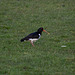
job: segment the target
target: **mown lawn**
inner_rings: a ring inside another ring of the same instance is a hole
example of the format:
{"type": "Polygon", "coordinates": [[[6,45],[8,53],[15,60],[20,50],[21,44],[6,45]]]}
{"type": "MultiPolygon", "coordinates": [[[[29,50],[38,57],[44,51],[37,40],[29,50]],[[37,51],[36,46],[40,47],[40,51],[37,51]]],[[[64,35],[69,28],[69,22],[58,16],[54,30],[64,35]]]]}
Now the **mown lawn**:
{"type": "Polygon", "coordinates": [[[1,0],[0,3],[0,75],[75,75],[75,1],[73,0],[1,0]],[[38,41],[34,43],[36,47],[32,47],[32,45],[28,42],[26,41],[22,43],[21,44],[20,39],[26,36],[32,32],[36,31],[39,27],[42,27],[50,33],[49,35],[43,32],[41,37],[38,41]]]}

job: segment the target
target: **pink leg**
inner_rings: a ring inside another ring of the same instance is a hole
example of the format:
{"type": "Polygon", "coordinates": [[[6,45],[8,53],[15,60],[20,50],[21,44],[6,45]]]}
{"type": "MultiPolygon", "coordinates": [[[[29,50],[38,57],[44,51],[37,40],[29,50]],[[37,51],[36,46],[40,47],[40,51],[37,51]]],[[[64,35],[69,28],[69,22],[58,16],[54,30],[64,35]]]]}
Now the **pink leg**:
{"type": "Polygon", "coordinates": [[[33,47],[34,47],[34,45],[32,41],[30,41],[33,47]]]}

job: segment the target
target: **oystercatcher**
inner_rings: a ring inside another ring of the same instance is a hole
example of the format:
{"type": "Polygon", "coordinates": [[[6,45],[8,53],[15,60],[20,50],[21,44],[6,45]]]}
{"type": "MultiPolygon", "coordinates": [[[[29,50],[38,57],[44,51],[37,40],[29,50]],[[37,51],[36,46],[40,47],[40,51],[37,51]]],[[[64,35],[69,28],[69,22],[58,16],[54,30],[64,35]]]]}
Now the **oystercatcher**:
{"type": "Polygon", "coordinates": [[[47,32],[45,33],[49,33],[47,31],[42,28],[44,27],[40,27],[37,31],[32,33],[25,37],[21,39],[21,42],[26,41],[30,41],[32,45],[33,46],[34,46],[33,42],[37,41],[40,37],[42,35],[42,31],[47,32]]]}

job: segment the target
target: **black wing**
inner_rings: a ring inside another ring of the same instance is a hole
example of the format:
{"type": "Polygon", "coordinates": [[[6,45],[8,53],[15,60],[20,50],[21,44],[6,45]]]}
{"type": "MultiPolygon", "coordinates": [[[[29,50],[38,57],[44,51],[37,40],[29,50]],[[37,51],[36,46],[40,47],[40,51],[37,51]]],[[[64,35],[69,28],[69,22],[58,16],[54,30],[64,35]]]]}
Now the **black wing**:
{"type": "Polygon", "coordinates": [[[29,40],[30,38],[34,39],[32,38],[39,38],[39,36],[37,32],[33,32],[35,33],[32,33],[25,37],[25,40],[29,40]]]}

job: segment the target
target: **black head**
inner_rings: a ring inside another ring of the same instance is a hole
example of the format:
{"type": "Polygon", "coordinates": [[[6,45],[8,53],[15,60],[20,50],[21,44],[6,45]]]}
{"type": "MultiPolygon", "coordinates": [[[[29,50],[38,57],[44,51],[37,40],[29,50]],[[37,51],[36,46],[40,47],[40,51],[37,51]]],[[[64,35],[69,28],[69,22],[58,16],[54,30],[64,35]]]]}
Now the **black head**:
{"type": "Polygon", "coordinates": [[[43,28],[41,27],[36,31],[40,33],[43,31],[43,28]]]}
{"type": "Polygon", "coordinates": [[[43,31],[49,34],[49,32],[47,32],[47,31],[42,28],[44,27],[40,27],[37,31],[38,33],[42,34],[42,30],[43,31]]]}

